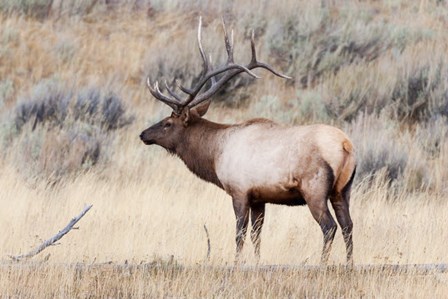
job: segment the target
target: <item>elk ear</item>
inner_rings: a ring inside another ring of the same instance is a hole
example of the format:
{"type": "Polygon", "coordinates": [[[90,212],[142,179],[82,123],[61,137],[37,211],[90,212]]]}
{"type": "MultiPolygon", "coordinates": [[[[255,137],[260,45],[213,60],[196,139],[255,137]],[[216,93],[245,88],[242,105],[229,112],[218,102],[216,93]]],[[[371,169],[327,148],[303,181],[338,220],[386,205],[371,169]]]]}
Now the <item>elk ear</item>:
{"type": "Polygon", "coordinates": [[[180,117],[180,118],[182,122],[185,127],[189,125],[188,124],[191,119],[190,109],[187,106],[186,108],[182,110],[180,117]]]}
{"type": "Polygon", "coordinates": [[[210,98],[209,100],[205,101],[192,109],[192,113],[194,111],[195,113],[201,117],[207,113],[205,112],[207,112],[211,102],[210,98]]]}

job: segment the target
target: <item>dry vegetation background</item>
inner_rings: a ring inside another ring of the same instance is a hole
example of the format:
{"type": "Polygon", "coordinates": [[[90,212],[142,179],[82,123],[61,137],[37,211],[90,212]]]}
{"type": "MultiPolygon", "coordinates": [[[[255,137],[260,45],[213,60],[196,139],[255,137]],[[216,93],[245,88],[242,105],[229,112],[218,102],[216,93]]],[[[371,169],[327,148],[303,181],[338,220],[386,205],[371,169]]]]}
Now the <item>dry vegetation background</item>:
{"type": "MultiPolygon", "coordinates": [[[[196,44],[196,27],[199,14],[204,18],[204,44],[217,63],[225,59],[220,19],[223,15],[235,32],[237,61],[248,62],[250,29],[255,29],[259,57],[294,77],[289,83],[261,71],[262,80],[255,81],[243,76],[228,85],[213,104],[206,118],[220,122],[238,122],[254,117],[268,117],[278,122],[300,124],[322,122],[342,127],[356,144],[359,163],[351,207],[354,226],[355,264],[378,264],[447,263],[448,220],[448,9],[446,1],[369,0],[365,1],[241,1],[171,0],[97,1],[0,0],[0,297],[324,297],[447,297],[447,274],[420,275],[377,270],[364,273],[339,271],[241,271],[222,268],[233,264],[234,246],[234,217],[230,200],[225,193],[201,181],[188,172],[182,163],[159,148],[145,146],[137,139],[140,131],[170,113],[166,106],[152,99],[144,84],[146,77],[171,80],[176,77],[187,83],[193,82],[201,66],[196,44]],[[93,208],[62,241],[28,262],[13,263],[8,254],[26,253],[61,228],[86,204],[92,202],[93,208]],[[203,224],[210,232],[211,258],[206,262],[207,242],[203,224]],[[143,264],[139,268],[125,266],[143,264]]],[[[321,233],[306,207],[285,207],[269,206],[262,236],[261,264],[316,265],[320,260],[321,233]]],[[[330,259],[331,265],[344,263],[345,250],[339,229],[330,259]]],[[[250,241],[244,250],[248,265],[255,264],[250,241]]]]}

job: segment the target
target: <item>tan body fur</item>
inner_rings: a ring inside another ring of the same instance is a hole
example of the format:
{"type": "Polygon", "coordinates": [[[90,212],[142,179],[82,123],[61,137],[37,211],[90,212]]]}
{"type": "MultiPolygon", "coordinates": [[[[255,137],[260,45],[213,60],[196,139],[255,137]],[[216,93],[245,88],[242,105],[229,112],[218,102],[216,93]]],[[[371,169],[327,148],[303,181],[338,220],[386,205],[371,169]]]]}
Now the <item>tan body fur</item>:
{"type": "Polygon", "coordinates": [[[259,201],[282,204],[281,199],[287,197],[292,189],[296,189],[302,193],[309,191],[300,189],[307,187],[314,188],[312,181],[314,175],[318,173],[318,169],[313,169],[309,166],[320,162],[313,163],[313,159],[324,160],[331,168],[335,177],[333,184],[335,191],[340,193],[350,178],[355,166],[351,143],[347,136],[341,131],[334,127],[323,125],[288,127],[279,125],[270,121],[262,120],[258,122],[252,122],[248,125],[244,124],[228,128],[223,136],[222,147],[219,154],[216,158],[216,172],[219,179],[226,191],[247,194],[254,188],[258,189],[259,201]],[[344,148],[344,144],[348,144],[348,150],[344,148]],[[263,196],[274,194],[277,196],[263,196]]]}

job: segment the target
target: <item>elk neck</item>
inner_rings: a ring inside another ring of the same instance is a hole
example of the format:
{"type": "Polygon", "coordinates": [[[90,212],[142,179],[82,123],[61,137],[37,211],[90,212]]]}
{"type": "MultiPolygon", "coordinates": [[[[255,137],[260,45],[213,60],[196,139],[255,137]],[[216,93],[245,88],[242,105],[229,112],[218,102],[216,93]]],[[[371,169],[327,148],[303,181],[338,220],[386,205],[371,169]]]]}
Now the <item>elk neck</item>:
{"type": "Polygon", "coordinates": [[[179,141],[174,151],[175,154],[185,163],[189,170],[205,181],[210,182],[223,189],[223,187],[216,174],[215,167],[215,162],[220,154],[226,131],[231,126],[212,122],[201,118],[196,120],[188,126],[179,141]]]}

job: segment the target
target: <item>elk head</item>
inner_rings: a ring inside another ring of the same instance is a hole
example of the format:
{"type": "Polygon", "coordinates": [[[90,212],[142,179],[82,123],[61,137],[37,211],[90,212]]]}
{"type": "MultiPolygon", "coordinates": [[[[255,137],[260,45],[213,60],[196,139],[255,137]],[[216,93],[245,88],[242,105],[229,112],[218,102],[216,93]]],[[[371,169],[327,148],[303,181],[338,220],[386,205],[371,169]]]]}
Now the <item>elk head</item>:
{"type": "Polygon", "coordinates": [[[210,104],[210,98],[219,91],[222,86],[236,75],[244,72],[255,78],[260,78],[250,70],[256,68],[263,68],[282,78],[292,79],[276,71],[268,64],[257,61],[254,38],[254,32],[252,31],[251,41],[252,57],[250,63],[246,65],[238,64],[234,62],[233,53],[233,31],[231,31],[230,40],[223,20],[223,24],[225,44],[228,57],[226,64],[215,69],[211,65],[211,57],[207,58],[202,46],[201,37],[202,20],[200,17],[197,36],[199,49],[203,63],[203,68],[202,75],[195,86],[191,88],[187,88],[183,86],[176,80],[177,87],[185,94],[184,99],[179,95],[165,83],[165,87],[169,95],[165,95],[160,91],[158,80],[153,84],[147,78],[147,85],[152,95],[158,100],[169,106],[173,109],[172,115],[166,118],[145,130],[141,133],[140,138],[146,145],[155,144],[159,145],[170,151],[174,151],[176,145],[189,126],[201,118],[207,111],[210,104]],[[203,90],[208,82],[210,82],[210,88],[203,90]],[[217,81],[217,75],[221,76],[217,81]]]}
{"type": "Polygon", "coordinates": [[[210,103],[209,101],[190,109],[190,108],[183,109],[179,115],[174,110],[170,116],[165,118],[142,132],[139,138],[147,145],[156,144],[166,149],[170,152],[174,152],[176,145],[181,139],[189,125],[202,117],[206,112],[210,103]]]}

